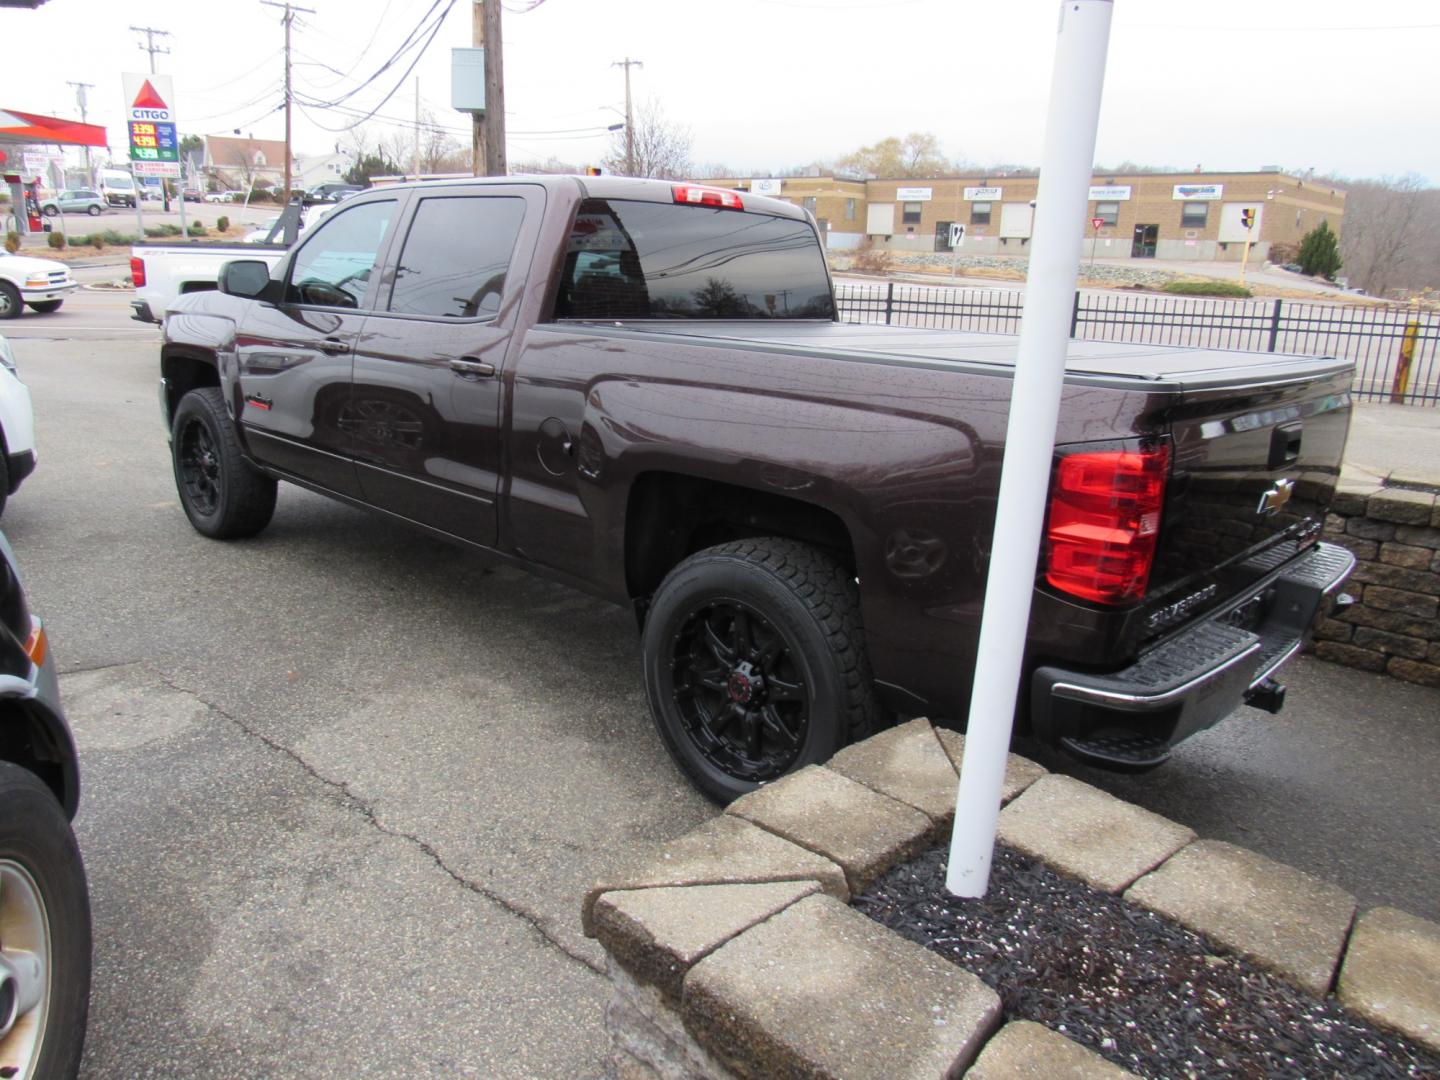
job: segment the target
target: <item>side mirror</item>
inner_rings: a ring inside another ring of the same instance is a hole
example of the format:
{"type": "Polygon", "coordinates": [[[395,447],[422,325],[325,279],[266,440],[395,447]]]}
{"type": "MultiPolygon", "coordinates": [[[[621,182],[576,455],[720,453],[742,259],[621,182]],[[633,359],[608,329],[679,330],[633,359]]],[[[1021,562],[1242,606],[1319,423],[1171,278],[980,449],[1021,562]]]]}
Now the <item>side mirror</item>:
{"type": "Polygon", "coordinates": [[[270,283],[269,267],[261,260],[242,260],[226,262],[221,268],[218,280],[219,291],[226,294],[249,298],[257,298],[262,294],[270,283]]]}

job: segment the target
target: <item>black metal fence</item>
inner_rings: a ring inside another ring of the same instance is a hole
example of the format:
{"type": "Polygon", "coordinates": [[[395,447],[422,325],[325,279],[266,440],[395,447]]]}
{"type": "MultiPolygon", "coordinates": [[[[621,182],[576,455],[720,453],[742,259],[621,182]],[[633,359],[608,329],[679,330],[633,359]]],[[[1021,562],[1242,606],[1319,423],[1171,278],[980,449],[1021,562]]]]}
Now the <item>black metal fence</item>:
{"type": "MultiPolygon", "coordinates": [[[[1440,318],[1435,313],[1380,305],[1351,305],[1289,300],[1229,300],[1113,294],[1077,293],[1072,318],[1073,338],[1341,357],[1356,361],[1355,392],[1358,399],[1440,407],[1440,318]]],[[[839,284],[835,292],[843,321],[1004,333],[1018,333],[1024,301],[1019,291],[888,284],[839,284]]]]}

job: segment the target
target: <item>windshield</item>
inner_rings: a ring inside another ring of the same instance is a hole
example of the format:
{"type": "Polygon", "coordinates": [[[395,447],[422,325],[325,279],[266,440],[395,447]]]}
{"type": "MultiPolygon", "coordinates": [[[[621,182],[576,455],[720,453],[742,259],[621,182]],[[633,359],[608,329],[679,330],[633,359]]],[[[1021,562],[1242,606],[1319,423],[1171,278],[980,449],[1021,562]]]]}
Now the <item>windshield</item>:
{"type": "Polygon", "coordinates": [[[123,175],[104,176],[103,181],[105,186],[119,190],[133,190],[133,184],[132,179],[127,175],[123,175]]]}
{"type": "Polygon", "coordinates": [[[589,199],[582,204],[571,231],[555,314],[558,319],[608,320],[654,318],[727,319],[835,318],[828,276],[816,232],[807,221],[741,211],[648,202],[589,199]]]}

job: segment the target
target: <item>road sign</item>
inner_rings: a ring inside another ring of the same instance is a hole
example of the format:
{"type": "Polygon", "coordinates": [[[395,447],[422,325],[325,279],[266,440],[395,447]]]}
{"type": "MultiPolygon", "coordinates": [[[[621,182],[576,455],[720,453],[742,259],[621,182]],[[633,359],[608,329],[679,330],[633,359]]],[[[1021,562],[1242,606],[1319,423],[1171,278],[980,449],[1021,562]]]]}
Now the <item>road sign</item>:
{"type": "Polygon", "coordinates": [[[950,247],[954,248],[962,246],[965,234],[965,225],[961,223],[953,223],[950,225],[949,238],[950,247]]]}
{"type": "Polygon", "coordinates": [[[137,164],[163,163],[174,165],[174,169],[161,172],[152,170],[136,171],[141,175],[179,176],[179,148],[174,107],[173,82],[169,75],[124,73],[122,77],[126,103],[129,156],[137,164]]]}
{"type": "Polygon", "coordinates": [[[166,177],[164,178],[178,179],[182,177],[181,166],[178,161],[157,161],[133,160],[131,166],[134,175],[139,176],[166,177]]]}
{"type": "Polygon", "coordinates": [[[1098,231],[1104,224],[1104,218],[1096,217],[1091,219],[1092,228],[1098,231]]]}

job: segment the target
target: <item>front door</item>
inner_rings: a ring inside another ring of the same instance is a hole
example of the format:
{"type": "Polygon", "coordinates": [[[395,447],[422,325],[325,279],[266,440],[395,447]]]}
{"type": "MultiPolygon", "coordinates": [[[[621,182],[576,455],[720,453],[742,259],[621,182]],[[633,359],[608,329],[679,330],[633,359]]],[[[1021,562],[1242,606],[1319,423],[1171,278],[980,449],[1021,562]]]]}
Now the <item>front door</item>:
{"type": "Polygon", "coordinates": [[[1158,224],[1137,224],[1134,228],[1134,235],[1131,254],[1133,258],[1155,258],[1158,242],[1158,224]]]}
{"type": "Polygon", "coordinates": [[[247,449],[256,459],[293,476],[349,496],[359,495],[350,436],[338,421],[350,397],[354,349],[376,290],[371,271],[379,258],[398,205],[396,199],[361,204],[332,215],[311,234],[291,259],[281,304],[250,303],[237,330],[237,386],[233,403],[247,449]]]}
{"type": "Polygon", "coordinates": [[[543,189],[519,184],[468,189],[449,187],[417,195],[411,204],[388,296],[368,321],[355,357],[353,392],[339,422],[351,438],[363,497],[377,507],[466,540],[493,547],[497,538],[496,500],[501,465],[499,431],[503,368],[523,295],[527,265],[511,265],[515,251],[532,251],[543,210],[543,189]]]}

